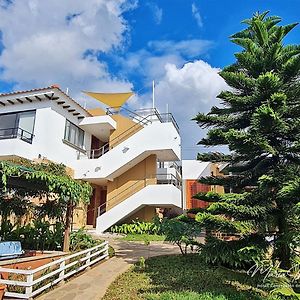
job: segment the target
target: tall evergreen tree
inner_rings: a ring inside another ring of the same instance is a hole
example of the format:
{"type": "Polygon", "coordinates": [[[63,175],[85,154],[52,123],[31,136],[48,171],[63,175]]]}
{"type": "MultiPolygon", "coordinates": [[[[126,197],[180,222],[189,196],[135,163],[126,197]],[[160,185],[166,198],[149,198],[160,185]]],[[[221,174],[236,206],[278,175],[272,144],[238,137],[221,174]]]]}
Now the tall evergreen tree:
{"type": "MultiPolygon", "coordinates": [[[[213,193],[199,194],[195,197],[212,203],[205,211],[197,215],[196,220],[207,229],[239,235],[239,241],[226,242],[226,247],[233,245],[238,248],[250,245],[263,245],[267,239],[273,249],[273,259],[281,261],[281,267],[288,268],[291,264],[291,260],[299,245],[300,219],[300,45],[286,45],[282,42],[286,36],[298,23],[279,26],[281,18],[276,16],[268,17],[268,12],[264,12],[242,22],[247,28],[231,36],[231,41],[242,47],[242,51],[235,54],[236,62],[222,70],[220,74],[230,87],[228,91],[223,91],[218,97],[221,101],[221,107],[212,107],[208,114],[199,113],[194,119],[202,128],[209,128],[208,135],[198,143],[207,146],[227,145],[232,154],[212,153],[198,154],[198,160],[228,162],[228,175],[222,178],[213,176],[200,179],[202,183],[226,185],[236,193],[220,195],[213,193]],[[274,237],[273,241],[265,238],[274,237]]],[[[208,246],[212,237],[208,237],[208,246]]]]}

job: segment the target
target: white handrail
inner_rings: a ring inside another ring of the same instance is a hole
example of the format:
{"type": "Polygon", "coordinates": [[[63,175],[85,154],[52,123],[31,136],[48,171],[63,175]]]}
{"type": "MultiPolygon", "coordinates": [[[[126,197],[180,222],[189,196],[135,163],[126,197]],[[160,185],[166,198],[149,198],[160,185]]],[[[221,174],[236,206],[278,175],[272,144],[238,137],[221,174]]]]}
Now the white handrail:
{"type": "Polygon", "coordinates": [[[5,292],[5,296],[23,299],[29,299],[39,294],[48,288],[53,286],[71,276],[83,270],[99,261],[108,257],[108,242],[106,241],[96,246],[67,256],[66,256],[42,266],[31,270],[12,269],[10,268],[0,267],[0,273],[4,273],[12,275],[24,275],[24,280],[0,279],[0,284],[4,284],[11,286],[24,288],[24,292],[5,292]],[[50,278],[50,282],[46,282],[40,287],[36,287],[36,285],[50,278]],[[46,274],[40,274],[44,270],[50,270],[50,272],[46,274]],[[39,276],[34,279],[34,275],[39,276]],[[69,261],[75,259],[75,260],[70,262],[69,261]],[[83,257],[79,256],[86,255],[83,257]],[[73,267],[76,269],[71,269],[73,267]],[[54,277],[58,276],[58,278],[54,277]]]}

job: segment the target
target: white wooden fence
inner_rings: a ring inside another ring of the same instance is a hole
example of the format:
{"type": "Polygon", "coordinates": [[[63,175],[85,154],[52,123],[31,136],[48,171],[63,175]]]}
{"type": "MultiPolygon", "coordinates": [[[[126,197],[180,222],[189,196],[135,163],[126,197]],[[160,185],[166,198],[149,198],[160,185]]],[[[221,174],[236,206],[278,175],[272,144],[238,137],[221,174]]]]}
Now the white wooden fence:
{"type": "Polygon", "coordinates": [[[5,292],[5,296],[23,299],[30,299],[39,294],[43,291],[63,281],[71,276],[104,259],[108,257],[108,242],[106,241],[92,248],[66,256],[54,261],[31,270],[11,269],[3,267],[0,267],[0,273],[9,273],[9,280],[0,279],[0,284],[6,284],[9,290],[5,292]]]}

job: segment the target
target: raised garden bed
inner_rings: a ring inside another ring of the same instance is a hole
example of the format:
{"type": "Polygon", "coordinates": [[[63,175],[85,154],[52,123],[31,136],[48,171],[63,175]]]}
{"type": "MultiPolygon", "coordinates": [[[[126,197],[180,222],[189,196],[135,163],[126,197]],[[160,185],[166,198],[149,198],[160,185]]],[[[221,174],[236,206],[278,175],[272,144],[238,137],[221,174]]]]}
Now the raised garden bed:
{"type": "Polygon", "coordinates": [[[96,263],[108,257],[108,242],[103,242],[103,243],[88,249],[68,255],[62,252],[58,253],[44,253],[40,255],[20,258],[9,261],[2,261],[0,265],[0,275],[1,273],[0,285],[3,284],[7,285],[7,290],[4,296],[22,299],[30,299],[51,287],[96,263]]]}

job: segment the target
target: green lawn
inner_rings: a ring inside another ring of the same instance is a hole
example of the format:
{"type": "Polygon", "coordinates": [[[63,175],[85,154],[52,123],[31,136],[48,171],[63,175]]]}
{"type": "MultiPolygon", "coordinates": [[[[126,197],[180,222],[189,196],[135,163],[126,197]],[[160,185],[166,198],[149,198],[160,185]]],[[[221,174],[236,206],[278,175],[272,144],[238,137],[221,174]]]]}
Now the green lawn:
{"type": "Polygon", "coordinates": [[[181,256],[164,256],[151,258],[146,261],[146,267],[142,270],[137,266],[133,267],[128,271],[115,280],[109,288],[103,300],[139,300],[143,299],[148,300],[232,300],[254,300],[269,299],[266,292],[255,287],[262,282],[260,278],[252,278],[245,274],[218,267],[207,266],[196,253],[185,257],[181,256]]]}
{"type": "Polygon", "coordinates": [[[161,235],[157,235],[141,234],[127,234],[126,236],[122,238],[122,240],[131,241],[140,241],[144,242],[146,240],[151,242],[152,241],[163,241],[165,240],[165,236],[161,235]]]}

